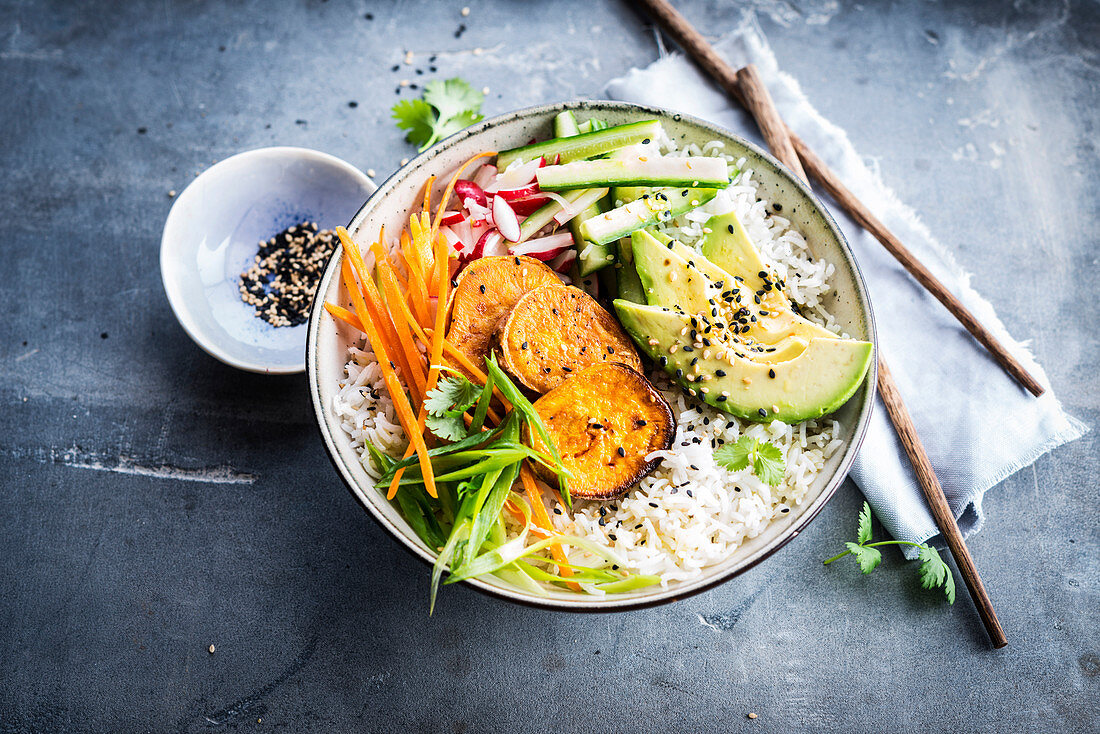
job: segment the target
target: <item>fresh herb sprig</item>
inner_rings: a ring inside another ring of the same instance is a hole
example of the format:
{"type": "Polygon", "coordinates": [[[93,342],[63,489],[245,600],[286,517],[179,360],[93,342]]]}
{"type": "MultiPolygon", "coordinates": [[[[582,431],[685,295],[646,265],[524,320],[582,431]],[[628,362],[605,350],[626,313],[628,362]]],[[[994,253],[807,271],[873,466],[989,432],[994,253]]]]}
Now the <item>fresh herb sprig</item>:
{"type": "Polygon", "coordinates": [[[876,548],[885,545],[906,545],[918,548],[918,559],[921,563],[918,571],[923,589],[930,589],[942,587],[950,604],[954,604],[956,593],[954,578],[950,569],[940,556],[936,549],[926,544],[895,540],[872,542],[872,517],[869,504],[865,501],[860,513],[856,541],[845,543],[847,550],[822,562],[827,565],[847,555],[853,555],[859,563],[862,573],[869,574],[881,563],[881,552],[876,548]]]}
{"type": "Polygon", "coordinates": [[[438,141],[483,119],[480,110],[484,95],[459,77],[443,81],[433,81],[425,85],[422,99],[404,99],[394,105],[391,111],[398,127],[406,131],[406,141],[419,146],[420,151],[425,150],[438,141]]]}
{"type": "Polygon", "coordinates": [[[425,420],[426,427],[439,437],[451,441],[459,441],[468,435],[462,415],[478,400],[481,393],[481,387],[473,384],[463,376],[441,378],[435,387],[426,394],[424,404],[427,414],[425,420]]]}
{"type": "Polygon", "coordinates": [[[714,451],[714,460],[721,466],[731,471],[739,471],[751,465],[755,475],[769,486],[778,486],[783,480],[785,469],[785,460],[781,449],[771,443],[743,435],[736,442],[725,444],[714,451]]]}

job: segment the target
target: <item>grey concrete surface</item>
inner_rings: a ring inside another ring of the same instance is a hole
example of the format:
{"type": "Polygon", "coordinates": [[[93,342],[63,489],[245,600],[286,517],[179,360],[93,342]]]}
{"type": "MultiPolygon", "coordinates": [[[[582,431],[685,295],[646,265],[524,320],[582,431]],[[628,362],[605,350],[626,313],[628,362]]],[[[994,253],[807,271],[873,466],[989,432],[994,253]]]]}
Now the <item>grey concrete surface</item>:
{"type": "MultiPolygon", "coordinates": [[[[619,2],[474,1],[465,19],[458,3],[288,2],[25,3],[0,1],[0,253],[0,732],[325,731],[1097,731],[1100,700],[1098,433],[1058,450],[988,493],[988,526],[970,544],[1011,640],[1008,649],[991,652],[967,597],[951,608],[921,589],[896,553],[871,577],[819,563],[850,537],[860,496],[849,482],[805,533],[774,558],[718,589],[672,606],[613,616],[573,616],[513,607],[462,588],[448,587],[433,619],[426,616],[427,571],[376,528],[341,485],[321,449],[302,378],[266,378],[235,372],[199,352],[176,324],[160,286],[157,249],[169,198],[212,162],[244,149],[277,143],[318,147],[385,176],[412,152],[387,118],[398,81],[458,75],[490,88],[486,113],[601,92],[607,79],[657,56],[655,37],[643,19],[619,2]]],[[[753,1],[782,66],[799,78],[813,102],[878,163],[885,179],[954,250],[1019,338],[1029,339],[1070,411],[1094,426],[1100,416],[1098,134],[1100,8],[1094,3],[753,1]]],[[[731,2],[681,0],[684,13],[713,37],[732,26],[739,12],[731,2]]]]}

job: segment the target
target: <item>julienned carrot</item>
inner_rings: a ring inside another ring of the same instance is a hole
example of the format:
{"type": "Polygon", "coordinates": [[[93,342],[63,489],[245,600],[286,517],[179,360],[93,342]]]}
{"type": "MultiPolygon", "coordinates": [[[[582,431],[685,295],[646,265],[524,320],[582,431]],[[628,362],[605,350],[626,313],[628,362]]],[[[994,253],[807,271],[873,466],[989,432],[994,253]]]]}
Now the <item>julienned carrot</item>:
{"type": "Polygon", "coordinates": [[[365,333],[364,327],[358,317],[352,312],[337,305],[325,302],[324,307],[331,315],[358,330],[365,333]]]}
{"type": "MultiPolygon", "coordinates": [[[[436,293],[437,299],[437,306],[435,316],[435,331],[431,338],[430,355],[430,365],[427,382],[428,390],[434,389],[437,384],[442,358],[443,324],[446,310],[444,305],[447,299],[448,278],[440,278],[438,282],[436,293]]],[[[440,237],[440,241],[436,245],[436,258],[441,258],[444,263],[448,256],[447,251],[449,247],[444,239],[440,237]]]]}
{"type": "MultiPolygon", "coordinates": [[[[547,512],[539,488],[526,461],[521,468],[520,477],[529,501],[532,505],[533,517],[536,525],[552,533],[556,533],[547,512]]],[[[550,548],[551,553],[559,563],[568,564],[568,559],[563,548],[560,544],[552,544],[550,548]]],[[[568,565],[559,566],[560,572],[563,577],[571,577],[574,573],[568,565]]],[[[575,591],[580,591],[580,586],[573,582],[569,582],[569,586],[575,591]]]]}
{"type": "MultiPolygon", "coordinates": [[[[414,379],[421,396],[421,402],[426,395],[425,386],[427,368],[423,356],[417,348],[402,309],[386,308],[386,301],[377,290],[373,278],[368,285],[369,296],[378,302],[383,311],[388,317],[392,324],[406,361],[409,365],[414,379]]],[[[385,241],[385,230],[382,226],[377,245],[385,241]]],[[[378,259],[376,254],[375,272],[380,272],[378,259]]],[[[395,298],[400,302],[400,294],[395,298]]],[[[377,247],[376,253],[382,247],[377,247]]]]}
{"type": "MultiPolygon", "coordinates": [[[[417,313],[418,320],[424,325],[430,321],[430,313],[427,308],[427,287],[424,280],[424,276],[421,270],[420,261],[412,245],[408,231],[402,231],[400,238],[400,252],[409,273],[409,282],[408,293],[413,308],[417,313]]],[[[414,216],[410,221],[414,221],[414,216]]]]}
{"type": "Polygon", "coordinates": [[[337,227],[336,232],[361,284],[361,291],[371,319],[385,342],[391,357],[396,360],[412,396],[414,405],[422,404],[425,393],[425,386],[423,368],[419,353],[414,349],[415,359],[410,362],[410,355],[404,349],[397,330],[381,298],[367,269],[358,246],[350,237],[344,227],[337,227]]]}
{"type": "Polygon", "coordinates": [[[341,267],[343,279],[367,338],[374,350],[383,374],[384,380],[399,419],[410,440],[410,445],[415,447],[426,490],[433,498],[437,496],[433,472],[421,425],[416,418],[402,386],[390,361],[376,325],[372,322],[348,259],[341,257],[341,267]]]}
{"type": "MultiPolygon", "coordinates": [[[[418,214],[409,217],[409,229],[411,241],[403,242],[403,251],[407,261],[411,258],[416,264],[423,290],[421,294],[424,304],[428,303],[434,291],[430,274],[432,270],[432,263],[435,257],[430,251],[430,244],[425,244],[425,238],[428,233],[425,229],[418,214]]],[[[431,315],[429,308],[427,319],[430,321],[431,315]]]]}

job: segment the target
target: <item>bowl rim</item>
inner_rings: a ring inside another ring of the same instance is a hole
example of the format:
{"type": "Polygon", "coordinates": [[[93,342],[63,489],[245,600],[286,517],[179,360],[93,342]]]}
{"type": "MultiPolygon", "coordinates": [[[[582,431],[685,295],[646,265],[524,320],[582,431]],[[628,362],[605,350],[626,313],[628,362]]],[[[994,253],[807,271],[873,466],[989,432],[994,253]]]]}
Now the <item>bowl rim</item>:
{"type": "MultiPolygon", "coordinates": [[[[734,567],[712,578],[689,582],[686,588],[667,588],[648,596],[622,599],[611,597],[573,601],[568,599],[539,597],[499,587],[477,578],[464,580],[465,584],[486,595],[533,608],[570,612],[603,613],[646,609],[681,600],[712,589],[746,572],[772,556],[805,530],[820,513],[849,474],[866,434],[877,393],[878,335],[869,293],[861,269],[843,232],[825,205],[803,181],[765,150],[728,129],[691,115],[653,106],[610,100],[576,100],[536,105],[497,115],[446,138],[420,154],[386,178],[370,196],[349,223],[349,234],[376,197],[383,197],[407,178],[432,162],[446,150],[495,126],[515,120],[570,110],[606,110],[634,112],[691,124],[706,129],[718,138],[729,138],[763,158],[790,184],[808,198],[822,216],[826,227],[835,238],[852,270],[857,298],[861,306],[873,349],[874,358],[860,391],[866,398],[853,425],[853,432],[840,463],[813,506],[787,531],[745,564],[734,567]]],[[[368,513],[390,536],[415,557],[430,567],[436,558],[417,545],[357,491],[358,484],[344,465],[332,435],[328,412],[320,397],[318,358],[318,329],[323,307],[324,287],[332,276],[332,269],[342,252],[342,248],[336,251],[325,270],[309,316],[306,349],[306,368],[310,394],[323,444],[330,460],[347,489],[368,513]]]]}
{"type": "MultiPolygon", "coordinates": [[[[170,266],[169,252],[179,245],[173,245],[179,238],[169,234],[177,228],[176,220],[183,216],[180,204],[199,182],[221,173],[226,169],[249,158],[269,157],[276,158],[280,156],[302,160],[311,160],[341,169],[369,190],[371,197],[378,187],[372,179],[354,165],[334,155],[317,150],[294,146],[266,146],[240,152],[219,161],[205,170],[185,187],[175,198],[163,225],[159,256],[159,263],[162,286],[176,320],[190,338],[202,351],[226,365],[257,374],[288,375],[305,373],[305,351],[301,356],[301,360],[291,365],[269,366],[258,360],[237,359],[228,354],[219,344],[205,337],[196,326],[187,300],[177,286],[180,270],[170,266]]],[[[357,209],[352,221],[362,210],[364,205],[357,209]]]]}

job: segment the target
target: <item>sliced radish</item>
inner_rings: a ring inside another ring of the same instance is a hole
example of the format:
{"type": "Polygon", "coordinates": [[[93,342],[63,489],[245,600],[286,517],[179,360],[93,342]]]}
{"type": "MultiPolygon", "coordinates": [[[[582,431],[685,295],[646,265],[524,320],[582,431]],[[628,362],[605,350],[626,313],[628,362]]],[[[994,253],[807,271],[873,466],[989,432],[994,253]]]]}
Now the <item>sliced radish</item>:
{"type": "Polygon", "coordinates": [[[463,206],[470,214],[471,219],[483,221],[489,219],[491,215],[490,203],[480,204],[473,198],[469,197],[463,200],[463,206]]]}
{"type": "Polygon", "coordinates": [[[455,250],[461,252],[463,248],[463,244],[457,233],[450,226],[441,226],[438,233],[445,238],[449,246],[455,250]]]}
{"type": "Polygon", "coordinates": [[[502,172],[498,174],[494,181],[484,190],[491,193],[503,189],[513,189],[525,186],[535,180],[537,170],[545,164],[541,158],[525,163],[514,163],[502,172]]]}
{"type": "Polygon", "coordinates": [[[492,213],[493,211],[493,220],[502,235],[508,240],[514,242],[519,240],[521,236],[521,231],[519,221],[515,212],[505,199],[500,196],[495,196],[493,200],[492,213]]]}
{"type": "Polygon", "coordinates": [[[472,199],[479,205],[483,207],[488,206],[488,198],[485,191],[473,181],[463,180],[455,181],[454,191],[460,200],[472,199]]]}
{"type": "Polygon", "coordinates": [[[549,266],[558,273],[563,273],[567,272],[577,256],[575,249],[571,248],[559,254],[559,255],[549,262],[549,266]]]}
{"type": "Polygon", "coordinates": [[[544,206],[550,199],[542,194],[510,202],[512,208],[518,216],[528,216],[544,206]]]}
{"type": "Polygon", "coordinates": [[[573,247],[573,238],[571,233],[565,232],[540,238],[529,240],[523,243],[510,246],[508,251],[514,255],[527,255],[545,262],[553,259],[561,254],[565,250],[573,247]]]}
{"type": "Polygon", "coordinates": [[[499,231],[493,230],[487,238],[484,245],[482,256],[486,257],[491,256],[502,256],[508,254],[507,246],[499,231]]]}
{"type": "Polygon", "coordinates": [[[474,183],[483,189],[490,184],[497,173],[497,167],[491,164],[485,164],[480,166],[475,174],[471,178],[474,183]]]}
{"type": "Polygon", "coordinates": [[[452,212],[445,212],[441,220],[441,225],[446,226],[450,226],[455,225],[465,220],[465,215],[461,212],[456,211],[452,212]]]}
{"type": "Polygon", "coordinates": [[[510,202],[527,198],[539,194],[539,188],[537,182],[533,182],[525,186],[513,189],[501,189],[496,192],[496,196],[500,196],[510,202]]]}
{"type": "Polygon", "coordinates": [[[491,237],[499,237],[499,233],[492,229],[488,229],[480,236],[467,259],[474,260],[481,258],[484,254],[485,248],[488,241],[491,237]]]}

